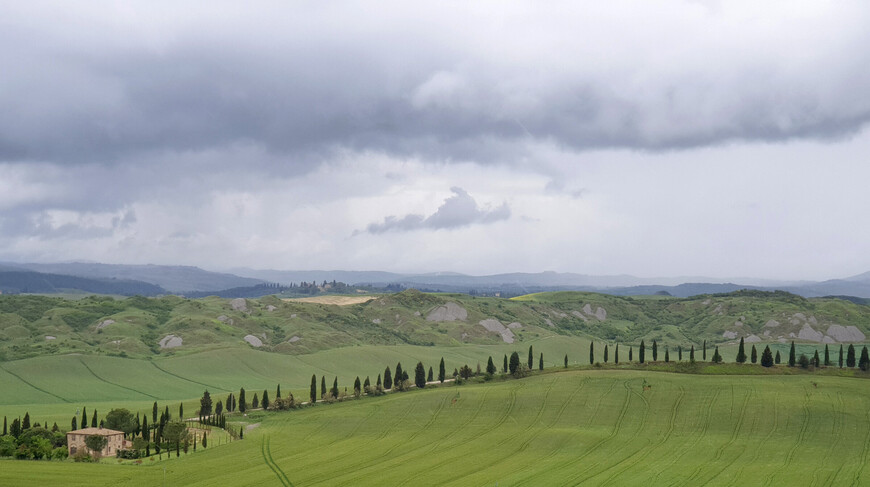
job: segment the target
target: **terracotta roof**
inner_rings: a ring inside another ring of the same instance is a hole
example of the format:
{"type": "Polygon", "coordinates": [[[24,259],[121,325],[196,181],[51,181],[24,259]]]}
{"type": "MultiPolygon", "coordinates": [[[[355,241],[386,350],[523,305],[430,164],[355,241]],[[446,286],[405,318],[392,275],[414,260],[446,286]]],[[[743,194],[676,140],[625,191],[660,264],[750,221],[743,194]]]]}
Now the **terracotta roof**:
{"type": "Polygon", "coordinates": [[[110,436],[119,434],[123,435],[124,433],[121,431],[104,428],[98,428],[91,427],[87,428],[71,431],[66,434],[74,434],[97,435],[110,436]]]}

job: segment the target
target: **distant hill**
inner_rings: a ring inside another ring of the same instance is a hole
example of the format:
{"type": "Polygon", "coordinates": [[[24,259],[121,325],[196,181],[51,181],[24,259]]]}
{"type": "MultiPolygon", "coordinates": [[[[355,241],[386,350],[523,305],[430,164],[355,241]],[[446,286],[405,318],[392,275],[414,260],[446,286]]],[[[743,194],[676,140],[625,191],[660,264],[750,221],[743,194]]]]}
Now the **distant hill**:
{"type": "Polygon", "coordinates": [[[219,291],[232,288],[255,286],[264,282],[263,280],[243,277],[229,274],[206,271],[197,267],[189,266],[141,265],[125,265],[90,263],[68,263],[50,264],[29,263],[25,264],[7,264],[14,266],[39,272],[69,275],[90,278],[105,279],[109,278],[137,280],[153,284],[173,293],[181,293],[203,291],[219,291]]]}
{"type": "Polygon", "coordinates": [[[79,292],[103,294],[155,296],[167,292],[160,287],[143,281],[116,279],[92,279],[80,277],[28,271],[0,271],[0,291],[6,294],[31,293],[48,293],[79,292]]]}

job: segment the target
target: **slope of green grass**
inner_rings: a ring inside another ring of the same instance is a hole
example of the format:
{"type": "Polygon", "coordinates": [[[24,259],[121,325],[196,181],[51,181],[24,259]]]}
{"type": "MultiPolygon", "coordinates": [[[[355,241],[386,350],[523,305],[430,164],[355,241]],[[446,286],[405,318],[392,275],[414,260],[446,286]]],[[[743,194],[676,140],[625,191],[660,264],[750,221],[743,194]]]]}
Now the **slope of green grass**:
{"type": "Polygon", "coordinates": [[[864,485],[870,483],[866,470],[870,456],[870,401],[866,381],[831,377],[787,376],[700,376],[637,371],[589,370],[539,374],[522,380],[437,388],[281,413],[252,413],[245,421],[261,423],[244,440],[149,466],[86,465],[44,462],[0,461],[0,476],[10,485],[43,485],[53,480],[69,485],[160,485],[165,466],[167,485],[480,485],[864,485]]]}

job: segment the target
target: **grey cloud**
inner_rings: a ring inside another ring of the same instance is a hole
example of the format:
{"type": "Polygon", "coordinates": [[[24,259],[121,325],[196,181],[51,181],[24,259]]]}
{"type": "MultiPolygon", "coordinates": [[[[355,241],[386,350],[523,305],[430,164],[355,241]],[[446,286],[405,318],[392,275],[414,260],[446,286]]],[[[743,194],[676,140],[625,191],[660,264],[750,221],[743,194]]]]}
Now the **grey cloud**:
{"type": "Polygon", "coordinates": [[[426,217],[416,214],[410,214],[403,217],[391,216],[386,217],[383,223],[373,223],[367,226],[366,232],[374,234],[380,234],[392,231],[409,231],[423,229],[446,229],[459,228],[475,224],[487,224],[508,219],[511,214],[509,206],[505,203],[495,209],[489,210],[480,209],[473,197],[460,187],[452,187],[453,196],[445,200],[435,213],[426,217]]]}

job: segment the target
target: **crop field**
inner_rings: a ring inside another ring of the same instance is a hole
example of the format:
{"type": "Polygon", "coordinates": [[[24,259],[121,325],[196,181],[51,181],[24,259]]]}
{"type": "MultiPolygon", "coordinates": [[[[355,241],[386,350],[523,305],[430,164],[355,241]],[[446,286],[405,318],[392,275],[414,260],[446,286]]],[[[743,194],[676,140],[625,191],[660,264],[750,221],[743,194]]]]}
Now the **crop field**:
{"type": "Polygon", "coordinates": [[[870,485],[870,397],[867,380],[810,376],[704,376],[636,371],[572,370],[538,374],[520,380],[435,388],[279,413],[254,413],[244,420],[260,424],[244,440],[147,466],[89,465],[55,462],[0,462],[0,475],[11,485],[43,485],[54,480],[70,485],[69,479],[81,479],[81,485],[159,485],[166,466],[166,485],[371,485],[790,485],[870,485]]]}

